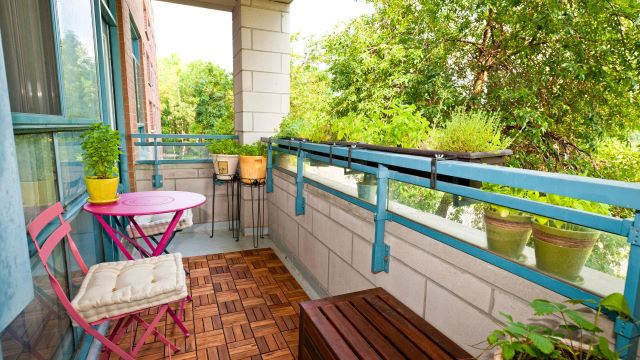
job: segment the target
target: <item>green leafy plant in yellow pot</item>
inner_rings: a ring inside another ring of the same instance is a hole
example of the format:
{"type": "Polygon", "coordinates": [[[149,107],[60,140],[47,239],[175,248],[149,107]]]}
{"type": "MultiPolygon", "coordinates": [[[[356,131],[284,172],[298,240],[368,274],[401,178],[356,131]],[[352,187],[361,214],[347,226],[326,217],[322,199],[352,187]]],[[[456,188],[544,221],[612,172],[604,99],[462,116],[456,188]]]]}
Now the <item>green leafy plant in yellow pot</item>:
{"type": "MultiPolygon", "coordinates": [[[[525,261],[526,257],[522,252],[530,237],[532,232],[532,217],[530,214],[517,210],[493,204],[486,204],[484,214],[484,220],[487,237],[487,243],[489,250],[509,258],[519,261],[525,261]]],[[[485,183],[482,190],[533,200],[538,200],[540,196],[539,192],[485,183]]]]}
{"type": "MultiPolygon", "coordinates": [[[[532,229],[536,258],[536,267],[542,270],[573,282],[579,283],[583,281],[580,273],[596,242],[601,235],[600,231],[562,221],[539,216],[535,216],[532,229]]],[[[610,212],[608,205],[551,194],[547,194],[542,200],[550,204],[609,216],[610,212]]]]}
{"type": "Polygon", "coordinates": [[[85,179],[89,196],[89,201],[95,203],[107,203],[117,201],[117,189],[119,182],[117,162],[121,153],[120,148],[120,133],[109,126],[101,123],[97,123],[93,125],[81,135],[82,142],[81,146],[83,153],[82,157],[84,162],[86,175],[85,179]]]}

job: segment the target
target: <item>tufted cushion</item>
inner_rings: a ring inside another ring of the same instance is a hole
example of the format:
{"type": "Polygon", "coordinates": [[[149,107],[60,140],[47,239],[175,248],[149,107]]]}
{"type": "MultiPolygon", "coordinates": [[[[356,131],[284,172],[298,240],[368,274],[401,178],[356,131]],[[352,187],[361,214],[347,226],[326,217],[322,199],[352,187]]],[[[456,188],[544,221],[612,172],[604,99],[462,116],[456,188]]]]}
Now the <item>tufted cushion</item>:
{"type": "Polygon", "coordinates": [[[166,255],[136,260],[102,263],[91,266],[83,281],[77,296],[72,300],[72,305],[86,321],[90,322],[176,301],[185,298],[187,294],[186,278],[180,252],[166,255]]]}
{"type": "MultiPolygon", "coordinates": [[[[135,219],[138,224],[146,235],[151,236],[151,235],[164,234],[169,224],[173,218],[174,213],[165,213],[163,214],[136,216],[135,219]]],[[[193,214],[191,209],[186,209],[183,213],[175,229],[180,230],[189,227],[193,225],[193,214]]],[[[128,235],[131,237],[139,235],[137,231],[133,225],[129,225],[127,228],[128,235]]]]}

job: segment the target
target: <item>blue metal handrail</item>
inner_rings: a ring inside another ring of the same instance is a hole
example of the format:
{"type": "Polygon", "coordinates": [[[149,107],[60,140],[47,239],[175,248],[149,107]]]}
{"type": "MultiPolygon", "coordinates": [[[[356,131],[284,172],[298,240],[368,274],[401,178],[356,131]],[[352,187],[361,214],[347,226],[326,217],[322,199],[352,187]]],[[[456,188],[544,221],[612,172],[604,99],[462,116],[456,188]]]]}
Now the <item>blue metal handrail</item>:
{"type": "Polygon", "coordinates": [[[153,188],[161,188],[163,185],[163,177],[159,173],[159,165],[166,164],[210,163],[213,161],[209,158],[191,159],[173,159],[167,160],[163,159],[159,159],[158,152],[159,147],[176,147],[180,146],[197,147],[208,146],[207,142],[202,142],[202,140],[215,140],[232,139],[236,140],[240,137],[236,135],[206,134],[161,134],[140,133],[131,135],[132,139],[151,140],[153,141],[146,141],[133,142],[134,146],[145,147],[153,147],[154,156],[153,160],[136,160],[135,164],[147,164],[154,165],[154,175],[152,175],[152,184],[153,188]],[[166,142],[161,140],[163,139],[174,139],[197,140],[197,142],[192,141],[178,142],[166,142]]]}
{"type": "MultiPolygon", "coordinates": [[[[389,246],[384,243],[384,224],[386,220],[391,220],[530,281],[570,298],[597,301],[601,297],[575,285],[495,254],[489,251],[395,213],[387,212],[386,196],[389,179],[470,198],[580,225],[627,237],[631,246],[624,293],[635,319],[640,319],[640,184],[598,179],[586,177],[536,171],[393,153],[294,140],[262,138],[268,145],[267,192],[273,191],[272,166],[273,151],[298,156],[296,180],[297,189],[296,204],[296,215],[304,213],[303,187],[305,183],[321,189],[370,211],[374,213],[375,232],[372,256],[372,272],[388,271],[389,257],[389,246]],[[432,179],[413,175],[410,170],[420,170],[431,173],[433,162],[437,162],[437,174],[554,194],[627,208],[635,209],[635,219],[622,219],[486,191],[437,179],[432,185],[432,179]],[[306,158],[337,166],[376,175],[378,179],[377,202],[373,205],[304,176],[302,162],[306,158]],[[350,161],[341,160],[348,157],[350,161]]],[[[640,324],[617,319],[615,329],[617,335],[616,348],[627,359],[635,359],[640,333],[640,324]]],[[[586,306],[594,306],[585,301],[586,306]]]]}

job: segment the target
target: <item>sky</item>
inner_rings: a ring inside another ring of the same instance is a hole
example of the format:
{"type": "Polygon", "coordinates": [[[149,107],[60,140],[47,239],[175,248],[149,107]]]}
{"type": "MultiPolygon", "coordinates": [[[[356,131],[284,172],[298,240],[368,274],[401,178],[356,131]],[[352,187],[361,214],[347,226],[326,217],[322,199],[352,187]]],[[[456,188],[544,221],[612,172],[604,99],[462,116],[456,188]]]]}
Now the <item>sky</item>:
{"type": "MultiPolygon", "coordinates": [[[[187,6],[154,0],[152,2],[155,21],[156,35],[157,57],[162,58],[175,52],[186,62],[197,60],[204,60],[213,62],[227,70],[232,71],[232,34],[231,13],[187,6]]],[[[301,37],[322,36],[334,28],[338,24],[349,20],[361,14],[372,12],[372,7],[361,0],[294,0],[290,7],[291,17],[291,33],[299,32],[301,37]]]]}

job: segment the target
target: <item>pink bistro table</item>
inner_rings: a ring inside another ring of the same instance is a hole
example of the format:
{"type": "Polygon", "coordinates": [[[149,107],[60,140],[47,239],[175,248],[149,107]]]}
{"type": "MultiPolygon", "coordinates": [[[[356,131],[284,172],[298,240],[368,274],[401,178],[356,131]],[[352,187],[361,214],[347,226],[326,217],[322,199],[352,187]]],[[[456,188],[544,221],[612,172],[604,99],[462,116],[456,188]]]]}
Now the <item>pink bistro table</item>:
{"type": "Polygon", "coordinates": [[[184,211],[201,205],[206,202],[206,198],[200,194],[190,192],[174,191],[148,191],[146,192],[135,192],[120,194],[119,201],[108,204],[94,204],[88,203],[84,205],[84,210],[90,213],[95,217],[123,254],[130,260],[134,259],[124,245],[121,239],[125,240],[133,246],[144,256],[160,256],[168,244],[179,221],[184,211]],[[153,244],[135,220],[135,216],[160,214],[165,213],[175,213],[157,245],[153,244]],[[113,217],[119,225],[118,217],[126,217],[149,248],[150,252],[140,245],[134,236],[130,237],[122,225],[122,231],[109,225],[104,217],[113,217]]]}

